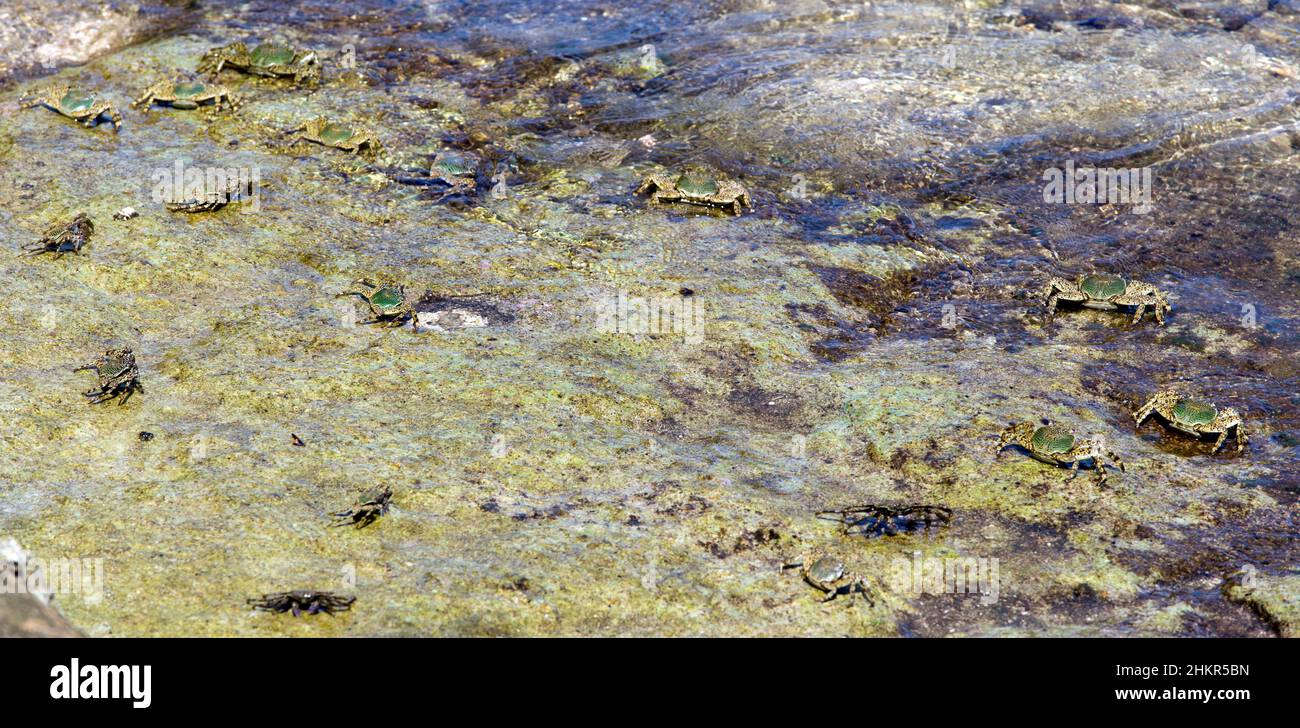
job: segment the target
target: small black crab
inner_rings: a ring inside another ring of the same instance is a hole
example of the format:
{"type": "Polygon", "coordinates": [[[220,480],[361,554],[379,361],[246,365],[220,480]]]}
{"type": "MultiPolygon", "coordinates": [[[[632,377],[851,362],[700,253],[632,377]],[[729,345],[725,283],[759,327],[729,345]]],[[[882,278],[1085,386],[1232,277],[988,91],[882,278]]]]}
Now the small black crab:
{"type": "Polygon", "coordinates": [[[134,355],[130,348],[109,349],[92,362],[75,369],[72,372],[94,371],[98,380],[98,388],[83,392],[83,396],[89,398],[89,404],[99,404],[119,397],[119,405],[124,404],[136,390],[142,392],[145,390],[138,380],[139,374],[134,355]]]}
{"type": "Polygon", "coordinates": [[[942,506],[912,505],[896,508],[872,504],[865,504],[841,509],[820,511],[816,514],[818,518],[840,521],[843,535],[860,534],[871,537],[915,530],[922,526],[928,530],[933,524],[946,525],[951,521],[952,510],[942,506]]]}
{"type": "Polygon", "coordinates": [[[256,609],[280,613],[291,612],[296,618],[303,613],[314,614],[320,612],[332,615],[336,611],[349,611],[356,597],[344,597],[332,593],[307,590],[299,590],[281,593],[265,594],[260,597],[247,599],[248,603],[256,609]]]}
{"type": "Polygon", "coordinates": [[[391,488],[385,487],[368,494],[364,499],[347,510],[329,514],[338,520],[333,526],[342,526],[353,525],[357,528],[364,528],[388,512],[393,494],[391,488]]]}

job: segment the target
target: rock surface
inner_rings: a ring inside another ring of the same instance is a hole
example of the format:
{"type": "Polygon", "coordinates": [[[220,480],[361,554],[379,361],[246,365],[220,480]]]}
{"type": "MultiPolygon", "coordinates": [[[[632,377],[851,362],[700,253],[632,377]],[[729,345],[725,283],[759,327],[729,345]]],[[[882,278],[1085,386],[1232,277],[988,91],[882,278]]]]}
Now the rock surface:
{"type": "Polygon", "coordinates": [[[1222,589],[1232,573],[1251,565],[1270,589],[1262,611],[1295,602],[1300,435],[1300,212],[1294,18],[1274,8],[1224,22],[1225,3],[1023,3],[783,2],[542,4],[502,0],[484,3],[221,4],[205,8],[187,29],[36,78],[6,77],[0,98],[0,251],[9,296],[0,310],[0,529],[42,556],[105,559],[105,598],[59,605],[91,635],[1275,635],[1283,624],[1222,589]],[[220,79],[247,102],[236,113],[127,108],[145,86],[192,68],[210,47],[268,37],[318,51],[326,80],[317,90],[228,72],[220,79]],[[1098,269],[1158,285],[1174,305],[1167,325],[1074,306],[1045,323],[1038,294],[1047,278],[1098,269]],[[1103,486],[993,445],[1007,423],[1044,417],[1101,438],[1128,463],[1103,486]],[[1136,428],[1130,413],[1164,386],[1185,387],[1246,412],[1251,447],[1219,453],[1152,420],[1136,428]],[[631,193],[647,174],[703,164],[749,188],[756,210],[740,216],[651,204],[631,193]],[[358,277],[391,277],[430,295],[486,294],[427,311],[421,331],[360,325],[369,313],[337,294],[358,277]],[[1067,166],[1151,170],[1151,209],[1046,200],[1044,174],[1067,166]],[[195,215],[167,212],[153,190],[181,169],[257,171],[258,202],[195,215]],[[946,505],[956,516],[946,528],[847,538],[816,511],[861,503],[946,505]],[[121,132],[84,128],[45,109],[19,110],[17,96],[52,81],[105,91],[126,117],[121,132]],[[85,404],[90,374],[69,372],[111,346],[134,347],[145,390],[124,406],[85,404]],[[835,554],[879,591],[875,600],[822,603],[784,562],[821,552],[835,554]],[[356,594],[355,609],[332,620],[253,613],[246,597],[303,587],[356,594]],[[293,129],[320,114],[376,130],[387,151],[373,159],[293,140],[293,129]],[[95,219],[95,238],[80,255],[25,257],[13,252],[80,210],[95,219]],[[473,195],[449,195],[422,176],[445,149],[472,151],[484,160],[473,195]],[[329,516],[378,483],[394,488],[393,510],[367,529],[329,529],[329,516]],[[927,579],[927,564],[997,565],[997,596],[943,593],[951,578],[927,579]]]}

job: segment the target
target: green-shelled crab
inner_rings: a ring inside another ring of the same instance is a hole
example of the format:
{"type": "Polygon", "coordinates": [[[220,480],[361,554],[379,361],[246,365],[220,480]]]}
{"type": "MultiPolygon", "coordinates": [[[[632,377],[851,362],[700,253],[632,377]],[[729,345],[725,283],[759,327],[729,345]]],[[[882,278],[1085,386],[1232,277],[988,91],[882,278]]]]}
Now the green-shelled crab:
{"type": "Polygon", "coordinates": [[[1184,396],[1174,389],[1167,389],[1158,392],[1133,415],[1138,426],[1154,412],[1159,415],[1168,425],[1181,432],[1198,437],[1205,435],[1219,435],[1210,454],[1217,452],[1222,446],[1231,432],[1235,431],[1237,451],[1241,452],[1249,442],[1242,416],[1233,408],[1218,409],[1214,404],[1203,400],[1184,396]]]}
{"type": "Polygon", "coordinates": [[[145,391],[138,380],[138,370],[133,352],[130,348],[109,349],[94,361],[73,370],[75,372],[90,370],[95,372],[99,387],[82,393],[90,399],[90,404],[98,404],[120,396],[119,405],[124,404],[134,391],[145,391]]]}
{"type": "Polygon", "coordinates": [[[39,240],[25,247],[23,251],[34,256],[52,252],[57,259],[65,253],[78,253],[90,240],[94,232],[94,224],[86,214],[80,213],[69,223],[52,225],[39,240]]]}
{"type": "Polygon", "coordinates": [[[338,294],[338,296],[356,295],[362,299],[376,318],[363,323],[381,323],[391,326],[399,326],[410,320],[413,328],[417,327],[413,298],[407,294],[404,285],[378,284],[366,279],[358,279],[353,281],[349,289],[338,294]]]}
{"type": "Polygon", "coordinates": [[[236,42],[228,45],[212,49],[205,53],[196,69],[201,73],[209,73],[214,77],[227,67],[253,75],[277,78],[292,78],[296,84],[318,82],[320,75],[320,62],[316,52],[309,50],[300,50],[277,44],[259,44],[250,52],[243,42],[236,42]]]}
{"type": "Polygon", "coordinates": [[[132,108],[142,108],[146,112],[154,103],[167,105],[173,108],[188,110],[196,109],[205,104],[213,104],[219,113],[227,104],[231,110],[236,110],[241,103],[225,86],[205,83],[200,81],[161,81],[147,88],[141,96],[132,103],[132,108]]]}
{"type": "Polygon", "coordinates": [[[111,120],[115,131],[120,130],[122,118],[113,105],[92,92],[76,90],[67,85],[53,85],[41,89],[34,95],[20,100],[20,107],[25,109],[43,105],[88,127],[94,127],[102,116],[106,116],[111,120]]]}
{"type": "Polygon", "coordinates": [[[355,153],[367,152],[373,154],[380,152],[382,147],[376,135],[369,130],[328,121],[325,117],[317,117],[295,131],[300,132],[295,142],[306,141],[355,153]]]}
{"type": "Polygon", "coordinates": [[[862,579],[848,570],[843,562],[830,556],[822,556],[809,563],[805,557],[795,562],[781,564],[782,570],[799,567],[801,576],[806,583],[823,593],[822,602],[828,602],[841,595],[851,596],[856,593],[862,596],[869,604],[873,603],[869,595],[869,589],[862,579]]]}
{"type": "Polygon", "coordinates": [[[1017,445],[1027,451],[1035,459],[1058,466],[1069,466],[1071,470],[1071,479],[1075,477],[1081,464],[1089,461],[1098,473],[1098,484],[1104,483],[1107,478],[1105,463],[1109,462],[1124,471],[1126,467],[1113,452],[1107,451],[1101,438],[1080,438],[1064,427],[1050,424],[1040,426],[1027,422],[1012,424],[1001,433],[995,453],[1000,454],[1005,447],[1012,444],[1017,445]]]}
{"type": "Polygon", "coordinates": [[[333,526],[342,526],[353,525],[357,528],[364,528],[388,512],[393,494],[392,488],[385,486],[367,495],[359,502],[347,510],[329,514],[339,520],[333,526]]]}
{"type": "Polygon", "coordinates": [[[744,208],[752,208],[747,190],[739,183],[728,180],[722,180],[704,170],[689,170],[677,175],[656,173],[647,176],[636,190],[636,194],[649,193],[651,202],[679,202],[696,205],[730,209],[736,215],[741,214],[744,208]]]}
{"type": "Polygon", "coordinates": [[[432,162],[430,173],[432,179],[447,185],[448,189],[444,197],[456,194],[472,194],[477,188],[477,174],[480,164],[479,158],[472,153],[448,151],[437,154],[432,162]]]}
{"type": "Polygon", "coordinates": [[[475,194],[478,188],[478,179],[481,162],[480,157],[472,152],[444,151],[436,154],[431,164],[428,176],[414,177],[395,177],[395,180],[403,184],[440,188],[441,194],[437,196],[437,201],[456,196],[469,196],[475,194]]]}
{"type": "Polygon", "coordinates": [[[1136,307],[1132,323],[1138,323],[1149,306],[1152,310],[1158,323],[1164,325],[1164,316],[1171,308],[1163,293],[1150,284],[1126,280],[1117,276],[1106,274],[1087,274],[1072,281],[1057,277],[1051,279],[1043,291],[1046,307],[1046,318],[1051,319],[1055,312],[1058,300],[1077,302],[1088,308],[1114,310],[1121,306],[1136,307]]]}

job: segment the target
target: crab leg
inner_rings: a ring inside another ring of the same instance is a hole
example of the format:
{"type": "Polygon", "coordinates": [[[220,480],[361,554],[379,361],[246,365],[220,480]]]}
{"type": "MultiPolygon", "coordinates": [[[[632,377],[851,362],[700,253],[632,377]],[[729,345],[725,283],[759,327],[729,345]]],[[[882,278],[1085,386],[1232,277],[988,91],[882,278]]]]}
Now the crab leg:
{"type": "Polygon", "coordinates": [[[1156,394],[1134,414],[1135,420],[1137,425],[1141,425],[1144,420],[1149,416],[1154,409],[1156,403],[1159,398],[1159,393],[1156,394]]]}

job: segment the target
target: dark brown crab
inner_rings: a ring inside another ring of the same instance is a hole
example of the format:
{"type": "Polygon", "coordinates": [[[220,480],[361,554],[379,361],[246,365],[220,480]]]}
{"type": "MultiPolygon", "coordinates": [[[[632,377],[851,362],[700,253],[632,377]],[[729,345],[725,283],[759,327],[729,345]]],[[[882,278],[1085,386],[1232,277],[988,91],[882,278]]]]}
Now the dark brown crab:
{"type": "Polygon", "coordinates": [[[46,253],[53,253],[56,259],[67,253],[78,253],[90,240],[94,231],[93,221],[84,213],[79,213],[71,222],[64,224],[56,224],[48,228],[44,236],[34,243],[25,247],[23,251],[34,256],[46,253]]]}
{"type": "Polygon", "coordinates": [[[89,370],[94,371],[98,379],[98,389],[87,390],[82,394],[90,399],[90,404],[98,404],[120,396],[119,405],[125,404],[134,391],[144,392],[143,386],[138,382],[138,370],[133,352],[130,348],[109,349],[93,362],[72,370],[76,372],[89,370]]]}
{"type": "Polygon", "coordinates": [[[290,612],[297,618],[304,612],[308,614],[324,613],[332,615],[339,611],[349,611],[356,597],[344,597],[328,592],[308,590],[298,590],[287,592],[268,594],[246,600],[248,604],[259,610],[272,611],[279,613],[290,612]]]}
{"type": "Polygon", "coordinates": [[[828,515],[840,523],[843,535],[860,534],[871,537],[915,530],[920,526],[928,530],[933,524],[946,525],[951,521],[952,511],[946,507],[926,505],[910,505],[897,508],[873,504],[866,504],[834,510],[817,511],[817,517],[826,520],[828,515]]]}
{"type": "Polygon", "coordinates": [[[332,526],[342,526],[353,525],[357,528],[364,528],[388,512],[393,494],[392,488],[386,486],[367,495],[364,499],[347,510],[333,513],[330,515],[339,520],[332,526]]]}

